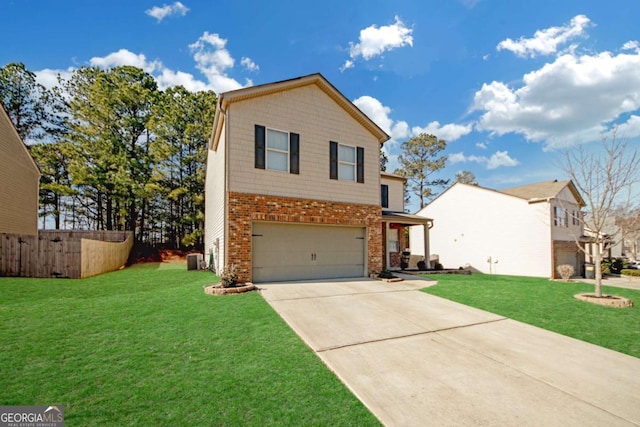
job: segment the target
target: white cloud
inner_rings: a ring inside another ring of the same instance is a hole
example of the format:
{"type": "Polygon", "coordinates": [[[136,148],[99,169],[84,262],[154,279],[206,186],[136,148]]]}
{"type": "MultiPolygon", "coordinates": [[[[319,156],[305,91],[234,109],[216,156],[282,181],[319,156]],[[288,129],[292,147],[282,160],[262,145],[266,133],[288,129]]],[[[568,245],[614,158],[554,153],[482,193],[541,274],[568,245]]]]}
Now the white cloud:
{"type": "Polygon", "coordinates": [[[507,151],[496,151],[491,157],[471,155],[466,157],[463,152],[455,153],[448,155],[448,161],[452,164],[467,162],[473,162],[485,165],[487,169],[492,170],[501,167],[511,167],[519,165],[519,161],[510,157],[507,151]]]}
{"type": "Polygon", "coordinates": [[[382,129],[388,134],[391,134],[391,129],[393,122],[388,116],[392,109],[386,106],[385,106],[378,100],[370,96],[361,96],[353,101],[354,104],[382,129]]]}
{"type": "Polygon", "coordinates": [[[51,89],[59,85],[58,76],[64,80],[69,80],[76,69],[72,67],[70,67],[65,70],[57,69],[46,69],[40,70],[35,72],[36,76],[36,81],[44,86],[48,89],[51,89]]]}
{"type": "Polygon", "coordinates": [[[121,49],[116,52],[111,53],[104,57],[92,57],[89,62],[91,66],[102,68],[109,68],[126,65],[138,67],[149,73],[157,70],[162,67],[161,63],[157,61],[148,62],[144,54],[136,54],[126,49],[121,49]]]}
{"type": "Polygon", "coordinates": [[[241,60],[241,65],[247,70],[252,72],[259,71],[259,67],[258,65],[254,63],[254,61],[247,57],[243,57],[241,60]]]}
{"type": "MultiPolygon", "coordinates": [[[[108,68],[127,65],[134,66],[142,69],[155,77],[161,89],[174,86],[181,85],[190,91],[213,90],[218,93],[241,88],[245,86],[250,86],[254,83],[250,79],[246,79],[244,85],[227,74],[235,66],[235,60],[226,48],[227,40],[222,38],[217,34],[211,34],[205,31],[200,38],[189,46],[198,70],[205,76],[206,81],[199,80],[192,74],[187,72],[172,70],[166,67],[159,60],[149,61],[143,53],[137,54],[126,49],[122,49],[102,57],[94,57],[89,60],[90,65],[102,68],[108,68]]],[[[247,57],[242,57],[241,64],[247,71],[258,71],[260,67],[247,57]]]]}
{"type": "Polygon", "coordinates": [[[429,123],[426,127],[412,127],[412,133],[414,136],[423,133],[436,135],[439,139],[443,139],[447,142],[452,142],[470,133],[473,129],[473,124],[462,125],[456,124],[447,124],[442,127],[438,121],[434,121],[429,123]]]}
{"type": "Polygon", "coordinates": [[[475,93],[472,111],[480,111],[481,115],[476,125],[476,129],[494,134],[519,133],[529,141],[544,142],[544,150],[565,147],[577,143],[598,140],[600,136],[612,123],[623,115],[632,113],[640,109],[640,51],[615,54],[607,52],[579,56],[574,53],[563,54],[541,68],[524,75],[521,87],[512,87],[503,82],[495,81],[484,85],[475,93]]]}
{"type": "Polygon", "coordinates": [[[218,93],[243,88],[242,84],[227,75],[227,70],[233,68],[235,61],[226,48],[227,40],[222,38],[217,34],[211,34],[205,31],[201,37],[195,42],[188,46],[193,53],[197,69],[203,73],[209,82],[210,86],[218,93]]]}
{"type": "Polygon", "coordinates": [[[584,15],[578,15],[571,19],[570,23],[560,27],[552,27],[542,30],[537,30],[532,38],[527,38],[521,37],[517,40],[513,40],[509,38],[500,42],[495,49],[499,50],[508,50],[520,57],[529,57],[533,58],[538,55],[549,55],[557,52],[559,46],[577,37],[584,35],[586,28],[592,25],[590,19],[584,15]]]}
{"type": "Polygon", "coordinates": [[[622,138],[634,138],[640,136],[640,116],[636,115],[631,115],[627,121],[617,126],[617,135],[622,138]]]}
{"type": "Polygon", "coordinates": [[[478,142],[474,145],[477,147],[481,149],[487,149],[487,145],[485,143],[481,142],[478,142]]]}
{"type": "Polygon", "coordinates": [[[176,2],[171,5],[155,6],[145,11],[146,14],[156,19],[158,23],[162,21],[165,17],[176,15],[184,16],[190,10],[180,2],[176,2]]]}
{"type": "Polygon", "coordinates": [[[161,89],[165,89],[169,87],[182,86],[189,91],[194,92],[212,89],[206,83],[196,79],[192,74],[180,71],[175,71],[165,68],[160,73],[155,75],[155,78],[158,83],[158,85],[161,89]]]}
{"type": "Polygon", "coordinates": [[[399,17],[395,16],[395,24],[380,27],[373,25],[361,30],[358,43],[350,42],[350,59],[346,61],[341,68],[341,71],[354,67],[354,60],[361,56],[365,60],[369,60],[386,52],[394,49],[406,46],[413,46],[413,42],[412,29],[406,27],[399,17]]]}
{"type": "Polygon", "coordinates": [[[491,170],[500,167],[513,167],[519,165],[520,163],[519,161],[510,157],[507,151],[496,151],[489,159],[487,165],[487,169],[491,170]]]}
{"type": "Polygon", "coordinates": [[[622,50],[632,50],[637,51],[639,48],[640,50],[640,44],[639,42],[635,40],[632,40],[627,42],[622,46],[622,50]]]}

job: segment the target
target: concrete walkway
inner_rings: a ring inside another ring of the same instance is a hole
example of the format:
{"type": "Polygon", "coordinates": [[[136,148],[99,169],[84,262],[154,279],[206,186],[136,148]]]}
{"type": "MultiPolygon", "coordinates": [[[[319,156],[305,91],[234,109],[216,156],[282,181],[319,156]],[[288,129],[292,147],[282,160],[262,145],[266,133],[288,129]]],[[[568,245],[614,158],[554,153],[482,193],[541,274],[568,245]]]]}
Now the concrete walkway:
{"type": "Polygon", "coordinates": [[[418,291],[429,283],[415,278],[404,282],[388,283],[369,279],[304,282],[259,285],[264,298],[372,412],[384,424],[390,426],[640,426],[640,359],[583,342],[418,291]]]}

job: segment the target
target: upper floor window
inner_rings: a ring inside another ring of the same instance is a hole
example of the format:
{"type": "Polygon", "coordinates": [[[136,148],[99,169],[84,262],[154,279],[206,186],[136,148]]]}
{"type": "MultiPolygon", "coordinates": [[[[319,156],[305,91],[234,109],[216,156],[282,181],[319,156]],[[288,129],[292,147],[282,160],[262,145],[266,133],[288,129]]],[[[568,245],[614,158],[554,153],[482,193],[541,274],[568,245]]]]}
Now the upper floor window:
{"type": "Polygon", "coordinates": [[[255,125],[255,168],[289,172],[293,174],[299,174],[299,134],[270,129],[260,125],[255,125]]]}
{"type": "Polygon", "coordinates": [[[266,169],[276,170],[288,172],[289,170],[289,137],[288,133],[269,129],[267,129],[266,146],[266,169]]]}
{"type": "Polygon", "coordinates": [[[580,211],[574,211],[576,210],[572,211],[572,225],[577,226],[581,225],[580,224],[580,211]]]}
{"type": "Polygon", "coordinates": [[[558,227],[568,227],[568,211],[561,207],[555,206],[554,209],[554,225],[558,227]]]}
{"type": "Polygon", "coordinates": [[[364,148],[345,145],[332,141],[330,143],[330,179],[350,181],[356,181],[360,183],[364,183],[364,148]]]}
{"type": "Polygon", "coordinates": [[[385,184],[381,184],[381,202],[382,208],[388,208],[389,206],[389,186],[385,184]]]}
{"type": "Polygon", "coordinates": [[[351,181],[355,181],[356,171],[356,151],[355,147],[339,144],[338,159],[338,179],[343,180],[351,181]]]}

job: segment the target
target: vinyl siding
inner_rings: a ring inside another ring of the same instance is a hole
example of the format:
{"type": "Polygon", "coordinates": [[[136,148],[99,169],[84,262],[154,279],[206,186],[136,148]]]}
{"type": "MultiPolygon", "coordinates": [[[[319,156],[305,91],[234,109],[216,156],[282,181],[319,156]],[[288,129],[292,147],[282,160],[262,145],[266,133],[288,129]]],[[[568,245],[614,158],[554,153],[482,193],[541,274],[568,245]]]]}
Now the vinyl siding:
{"type": "Polygon", "coordinates": [[[388,208],[384,208],[384,210],[399,212],[404,212],[404,202],[403,181],[398,179],[390,178],[384,176],[384,174],[381,178],[381,184],[388,185],[389,193],[389,197],[388,198],[389,204],[388,208]]]}
{"type": "Polygon", "coordinates": [[[247,193],[364,204],[380,205],[379,146],[377,139],[334,101],[315,85],[310,85],[244,101],[237,101],[231,104],[227,111],[227,124],[229,128],[229,191],[247,193]],[[282,131],[299,133],[300,137],[299,175],[276,171],[254,168],[254,124],[282,131]],[[342,144],[365,148],[364,170],[365,182],[361,183],[331,180],[329,176],[329,141],[336,141],[342,144]]]}
{"type": "Polygon", "coordinates": [[[205,260],[208,264],[210,257],[210,252],[213,251],[216,257],[215,262],[216,271],[223,267],[225,262],[225,235],[224,230],[226,209],[225,190],[225,169],[224,165],[225,161],[226,140],[225,136],[226,124],[225,124],[222,131],[216,151],[208,150],[206,175],[205,184],[205,227],[204,246],[205,260]],[[215,248],[216,239],[219,239],[219,245],[217,251],[215,248]]]}
{"type": "MultiPolygon", "coordinates": [[[[434,219],[434,226],[430,231],[430,253],[439,255],[440,261],[445,268],[471,267],[485,273],[545,277],[549,277],[551,269],[551,234],[549,228],[549,204],[545,202],[530,204],[526,201],[497,192],[470,185],[456,184],[420,211],[419,215],[434,219]],[[492,262],[490,267],[488,261],[490,257],[492,262]]],[[[421,227],[414,227],[411,231],[411,248],[413,254],[420,254],[421,246],[421,227]]]]}
{"type": "Polygon", "coordinates": [[[4,110],[0,106],[0,233],[7,233],[36,235],[38,222],[38,198],[40,173],[23,144],[4,110]]]}

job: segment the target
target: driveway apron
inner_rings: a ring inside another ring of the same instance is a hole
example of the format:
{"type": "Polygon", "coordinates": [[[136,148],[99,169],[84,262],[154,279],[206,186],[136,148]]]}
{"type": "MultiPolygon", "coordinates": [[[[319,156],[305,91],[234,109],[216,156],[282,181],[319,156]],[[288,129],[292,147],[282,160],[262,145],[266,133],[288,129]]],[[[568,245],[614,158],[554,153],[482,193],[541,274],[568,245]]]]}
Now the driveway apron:
{"type": "Polygon", "coordinates": [[[261,293],[269,304],[385,426],[640,426],[640,359],[424,293],[418,290],[432,283],[417,279],[391,283],[368,279],[340,280],[260,284],[261,293]]]}

